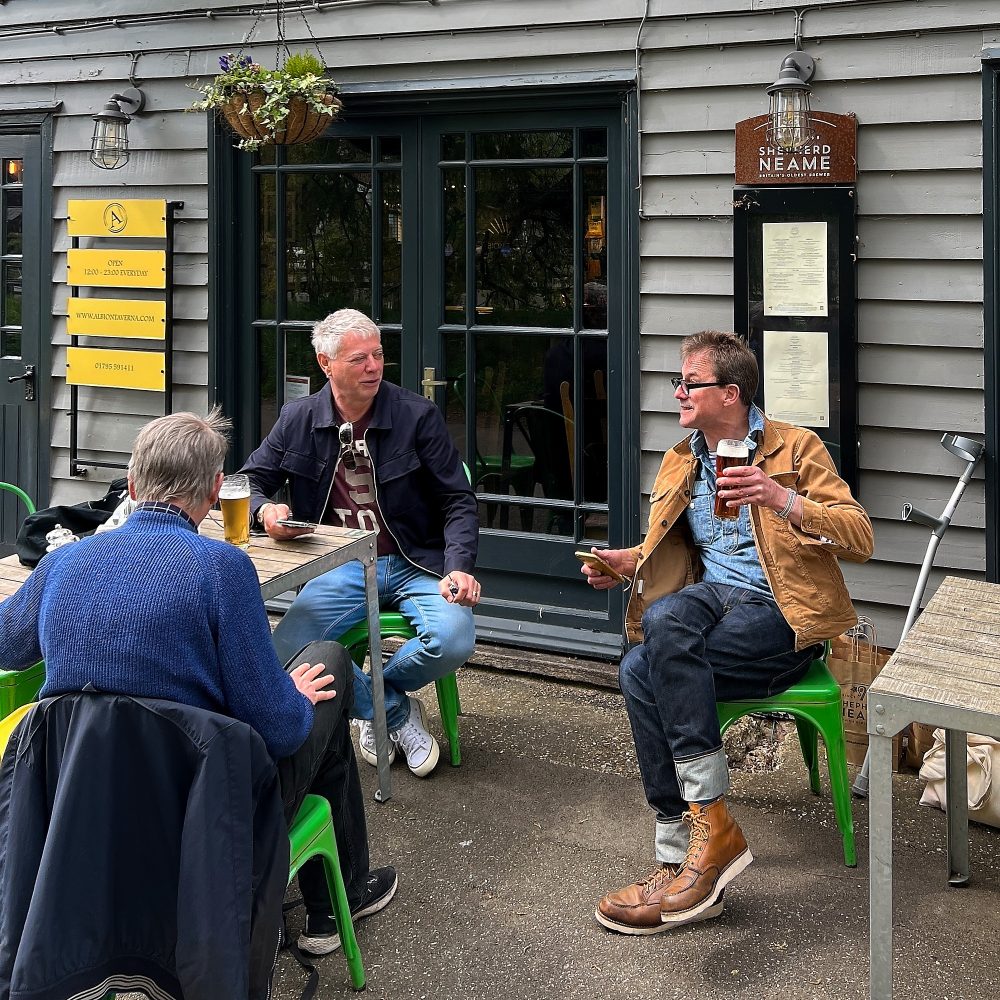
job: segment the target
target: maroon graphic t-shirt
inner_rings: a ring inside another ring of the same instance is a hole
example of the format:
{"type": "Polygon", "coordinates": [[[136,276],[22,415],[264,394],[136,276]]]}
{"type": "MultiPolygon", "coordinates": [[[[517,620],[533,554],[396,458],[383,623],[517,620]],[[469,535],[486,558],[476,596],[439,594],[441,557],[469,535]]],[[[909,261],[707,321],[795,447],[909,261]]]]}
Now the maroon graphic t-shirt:
{"type": "MultiPolygon", "coordinates": [[[[363,439],[371,418],[371,411],[364,418],[353,423],[353,442],[350,449],[341,452],[327,505],[321,522],[335,526],[377,531],[377,555],[399,554],[399,549],[390,532],[386,529],[382,515],[377,505],[373,467],[363,439]]],[[[335,414],[339,423],[343,423],[340,414],[335,414]]]]}

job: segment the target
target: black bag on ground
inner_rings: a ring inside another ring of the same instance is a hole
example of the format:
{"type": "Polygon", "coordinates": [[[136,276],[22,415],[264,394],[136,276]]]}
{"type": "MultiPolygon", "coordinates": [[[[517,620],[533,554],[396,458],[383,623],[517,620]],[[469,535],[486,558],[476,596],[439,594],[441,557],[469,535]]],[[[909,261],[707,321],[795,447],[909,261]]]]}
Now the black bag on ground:
{"type": "Polygon", "coordinates": [[[16,538],[16,552],[22,565],[35,567],[46,551],[46,535],[58,524],[79,536],[93,531],[107,520],[127,493],[127,478],[113,480],[104,497],[74,505],[60,505],[41,510],[29,516],[23,521],[16,538]]]}

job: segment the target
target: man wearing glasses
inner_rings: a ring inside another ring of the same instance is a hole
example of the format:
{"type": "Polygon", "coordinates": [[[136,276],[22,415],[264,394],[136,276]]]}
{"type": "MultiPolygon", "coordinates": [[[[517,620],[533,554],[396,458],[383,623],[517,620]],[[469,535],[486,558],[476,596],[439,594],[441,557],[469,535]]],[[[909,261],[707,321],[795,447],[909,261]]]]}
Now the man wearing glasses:
{"type": "MultiPolygon", "coordinates": [[[[655,851],[657,866],[648,877],[600,899],[595,916],[604,927],[624,934],[647,935],[720,915],[725,887],[753,860],[742,831],[727,810],[728,768],[721,741],[715,702],[769,696],[790,687],[805,674],[822,641],[842,633],[857,621],[837,559],[864,562],[873,552],[871,521],[838,474],[826,449],[814,432],[766,418],[752,402],[759,380],[755,355],[735,333],[705,331],[682,341],[682,377],[673,379],[681,427],[692,432],[665,455],[651,493],[649,527],[642,544],[627,550],[593,550],[633,585],[626,615],[627,638],[637,643],[621,661],[620,677],[647,801],[656,814],[655,851]],[[749,449],[745,462],[716,476],[716,448],[724,438],[749,449]],[[716,516],[716,491],[722,508],[736,517],[716,516]]],[[[581,569],[595,589],[610,589],[617,581],[586,564],[581,569]]]]}
{"type": "MultiPolygon", "coordinates": [[[[399,749],[413,774],[423,778],[433,770],[439,758],[438,744],[427,730],[423,703],[409,693],[457,669],[472,653],[475,637],[472,609],[479,601],[481,587],[473,575],[478,543],[478,505],[438,407],[423,397],[383,380],[384,361],[379,327],[357,310],[341,309],[315,325],[311,341],[328,384],[311,396],[286,403],[272,431],[243,467],[251,482],[251,512],[256,525],[276,539],[289,539],[312,529],[281,524],[288,518],[378,531],[378,592],[382,606],[400,610],[418,634],[399,649],[384,667],[385,700],[392,755],[399,749]],[[288,483],[290,506],[270,499],[288,483]]],[[[318,639],[336,639],[365,617],[363,569],[353,562],[306,584],[276,629],[274,641],[279,657],[318,639]]],[[[361,720],[360,748],[363,759],[376,765],[370,677],[355,666],[355,716],[361,720]]]]}

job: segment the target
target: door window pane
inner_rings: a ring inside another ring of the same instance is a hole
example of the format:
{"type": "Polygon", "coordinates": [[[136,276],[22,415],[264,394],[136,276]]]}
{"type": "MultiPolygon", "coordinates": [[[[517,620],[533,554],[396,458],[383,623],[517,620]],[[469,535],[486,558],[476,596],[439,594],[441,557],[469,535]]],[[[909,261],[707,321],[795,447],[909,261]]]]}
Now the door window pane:
{"type": "Polygon", "coordinates": [[[262,440],[270,431],[276,421],[280,407],[276,390],[276,373],[275,368],[277,333],[274,327],[257,329],[257,350],[256,355],[258,379],[258,390],[260,413],[260,426],[258,439],[262,440]]]}
{"type": "Polygon", "coordinates": [[[316,321],[339,308],[356,308],[370,315],[372,307],[371,266],[372,212],[372,171],[339,173],[293,174],[287,176],[286,207],[286,314],[289,319],[316,321]]]}
{"type": "Polygon", "coordinates": [[[474,135],[474,159],[517,159],[570,158],[573,154],[573,134],[571,130],[552,131],[516,131],[481,133],[474,135]]]}
{"type": "Polygon", "coordinates": [[[3,159],[2,177],[0,177],[0,184],[19,184],[23,182],[23,159],[3,159]]]}
{"type": "Polygon", "coordinates": [[[259,294],[258,319],[276,319],[277,284],[276,257],[277,236],[276,231],[276,179],[274,174],[260,174],[258,178],[258,204],[259,212],[258,225],[259,245],[258,268],[259,294]]]}
{"type": "Polygon", "coordinates": [[[453,324],[465,322],[466,297],[465,293],[466,281],[466,186],[464,169],[448,169],[441,172],[443,181],[444,231],[443,244],[444,308],[443,323],[453,324]]]}
{"type": "Polygon", "coordinates": [[[441,135],[441,160],[464,160],[466,147],[465,133],[449,133],[441,135]]]}
{"type": "Polygon", "coordinates": [[[401,198],[401,175],[395,171],[381,171],[380,176],[382,188],[381,256],[382,281],[380,322],[397,323],[401,322],[402,254],[403,224],[401,198]]]}
{"type": "Polygon", "coordinates": [[[3,295],[2,312],[0,312],[0,326],[21,326],[22,288],[22,272],[20,264],[7,263],[3,265],[3,295]]]}
{"type": "Polygon", "coordinates": [[[571,167],[492,167],[475,169],[476,197],[476,322],[480,324],[569,328],[573,321],[573,178],[571,167]]]}
{"type": "Polygon", "coordinates": [[[313,164],[372,163],[372,139],[368,137],[330,137],[303,144],[286,146],[288,165],[313,164]]]}
{"type": "Polygon", "coordinates": [[[12,330],[10,331],[0,331],[0,356],[7,358],[17,358],[21,357],[21,351],[22,335],[20,330],[12,330]]]}
{"type": "Polygon", "coordinates": [[[581,170],[584,223],[582,254],[583,266],[583,291],[582,328],[607,330],[608,265],[607,246],[607,229],[606,166],[586,166],[581,170]]]}
{"type": "Polygon", "coordinates": [[[579,156],[584,157],[607,157],[607,130],[603,128],[581,129],[579,156]]]}
{"type": "Polygon", "coordinates": [[[0,195],[3,207],[3,234],[2,253],[6,255],[20,255],[23,251],[22,233],[23,201],[23,191],[19,189],[6,189],[0,195]]]}
{"type": "Polygon", "coordinates": [[[379,157],[382,162],[388,162],[397,163],[401,162],[401,138],[398,136],[385,136],[378,139],[379,147],[379,157]]]}

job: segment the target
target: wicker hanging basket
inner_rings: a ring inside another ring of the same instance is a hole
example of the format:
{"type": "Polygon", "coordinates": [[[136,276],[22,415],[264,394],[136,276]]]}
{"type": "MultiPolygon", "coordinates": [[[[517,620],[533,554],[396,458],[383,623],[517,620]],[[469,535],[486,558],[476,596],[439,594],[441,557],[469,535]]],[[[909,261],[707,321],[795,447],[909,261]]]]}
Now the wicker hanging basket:
{"type": "Polygon", "coordinates": [[[248,94],[236,93],[220,108],[227,122],[235,133],[245,139],[257,140],[266,144],[289,145],[308,143],[318,138],[336,118],[343,104],[333,93],[326,93],[319,100],[333,110],[333,115],[317,112],[303,97],[293,97],[289,103],[289,111],[281,126],[272,132],[269,124],[259,124],[253,116],[266,100],[266,94],[262,91],[255,91],[248,94]]]}

